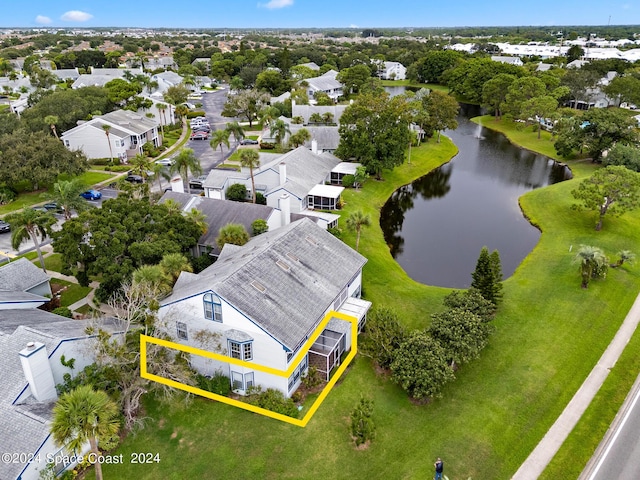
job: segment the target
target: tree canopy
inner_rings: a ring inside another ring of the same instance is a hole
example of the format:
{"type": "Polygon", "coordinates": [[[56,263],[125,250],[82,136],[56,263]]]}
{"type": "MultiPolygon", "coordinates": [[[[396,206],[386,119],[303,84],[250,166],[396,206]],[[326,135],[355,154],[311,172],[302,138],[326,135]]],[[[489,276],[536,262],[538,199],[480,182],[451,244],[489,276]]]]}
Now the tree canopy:
{"type": "Polygon", "coordinates": [[[96,297],[103,302],[118,290],[123,282],[129,279],[134,269],[147,264],[158,264],[166,253],[188,253],[191,247],[195,246],[202,230],[196,223],[179,214],[171,214],[165,205],[150,205],[148,201],[119,197],[104,201],[102,208],[87,210],[63,224],[62,229],[52,235],[54,250],[63,255],[65,272],[74,274],[81,284],[86,284],[89,276],[102,275],[101,285],[96,292],[96,297]]]}
{"type": "Polygon", "coordinates": [[[390,169],[404,162],[404,153],[409,141],[409,108],[405,99],[401,95],[390,99],[388,95],[361,94],[355,102],[346,108],[341,118],[339,130],[341,140],[335,155],[341,158],[346,159],[353,158],[364,165],[370,173],[375,174],[380,180],[383,169],[390,169]]]}

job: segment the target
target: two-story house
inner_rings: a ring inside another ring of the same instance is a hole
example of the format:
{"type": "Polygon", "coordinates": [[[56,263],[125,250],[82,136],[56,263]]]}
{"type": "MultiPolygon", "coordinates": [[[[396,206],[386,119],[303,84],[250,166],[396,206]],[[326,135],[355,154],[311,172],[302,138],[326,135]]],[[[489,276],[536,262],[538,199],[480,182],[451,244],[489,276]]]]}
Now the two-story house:
{"type": "Polygon", "coordinates": [[[99,158],[117,158],[125,162],[130,158],[143,153],[142,146],[149,141],[155,147],[160,146],[162,142],[158,132],[158,119],[152,119],[135,112],[119,110],[96,117],[65,132],[61,135],[61,139],[66,147],[71,150],[81,150],[88,159],[99,158]]]}
{"type": "Polygon", "coordinates": [[[159,311],[160,323],[178,343],[227,355],[233,358],[283,371],[287,370],[296,362],[294,373],[288,378],[260,371],[249,366],[238,366],[192,354],[190,360],[193,367],[208,376],[220,372],[229,377],[233,390],[243,395],[250,386],[278,389],[288,397],[296,390],[311,364],[327,379],[332,369],[339,364],[341,355],[350,349],[351,323],[332,318],[306,355],[297,355],[307,340],[315,334],[325,316],[334,310],[358,317],[360,329],[364,324],[371,303],[360,299],[362,271],[366,259],[341,241],[306,218],[253,238],[245,246],[225,245],[217,262],[198,274],[182,272],[171,295],[162,301],[159,311]]]}

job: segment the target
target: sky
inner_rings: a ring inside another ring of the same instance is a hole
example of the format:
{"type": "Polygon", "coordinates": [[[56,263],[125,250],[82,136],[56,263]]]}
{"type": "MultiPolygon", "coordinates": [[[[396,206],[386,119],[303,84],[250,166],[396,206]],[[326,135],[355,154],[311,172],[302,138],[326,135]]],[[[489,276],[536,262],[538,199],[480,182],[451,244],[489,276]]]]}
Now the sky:
{"type": "Polygon", "coordinates": [[[185,2],[170,0],[110,0],[106,1],[88,0],[30,0],[26,3],[4,0],[0,13],[0,27],[63,27],[67,28],[98,27],[119,27],[244,28],[315,28],[416,27],[559,25],[640,25],[640,2],[636,0],[613,0],[604,2],[599,0],[538,0],[527,2],[515,0],[459,0],[455,2],[428,0],[208,0],[185,2]]]}

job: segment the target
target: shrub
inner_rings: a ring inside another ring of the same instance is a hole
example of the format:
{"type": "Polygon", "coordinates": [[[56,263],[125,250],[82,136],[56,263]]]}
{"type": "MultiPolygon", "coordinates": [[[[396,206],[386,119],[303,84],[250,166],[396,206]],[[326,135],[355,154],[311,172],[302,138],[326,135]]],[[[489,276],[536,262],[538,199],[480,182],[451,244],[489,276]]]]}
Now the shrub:
{"type": "Polygon", "coordinates": [[[230,378],[217,371],[216,374],[211,377],[199,374],[196,374],[195,378],[198,388],[217,394],[227,396],[231,393],[230,378]]]}
{"type": "Polygon", "coordinates": [[[349,175],[345,175],[342,179],[342,186],[346,188],[351,188],[354,186],[355,180],[355,176],[353,175],[347,174],[349,175]]]}
{"type": "Polygon", "coordinates": [[[268,231],[268,225],[266,221],[262,219],[257,219],[251,223],[253,236],[255,236],[259,235],[268,231]]]}
{"type": "Polygon", "coordinates": [[[366,329],[366,333],[361,340],[360,347],[362,354],[371,358],[382,368],[389,368],[394,358],[395,352],[404,340],[406,336],[405,330],[399,322],[397,315],[394,311],[387,307],[378,307],[371,312],[367,320],[366,329]]]}
{"type": "Polygon", "coordinates": [[[186,114],[186,118],[188,119],[191,119],[200,116],[204,116],[207,114],[202,110],[192,110],[194,111],[190,111],[186,114]]]}
{"type": "Polygon", "coordinates": [[[470,289],[461,291],[455,291],[445,297],[443,302],[445,306],[451,309],[460,309],[469,311],[477,315],[485,322],[492,320],[496,311],[496,306],[490,301],[485,299],[477,289],[471,288],[470,289]]]}
{"type": "Polygon", "coordinates": [[[109,165],[111,162],[110,158],[97,158],[95,159],[91,159],[87,162],[91,165],[98,165],[100,166],[109,165]]]}
{"type": "Polygon", "coordinates": [[[331,228],[327,228],[327,231],[337,238],[340,239],[342,239],[342,231],[340,228],[334,227],[329,227],[331,228]]]}
{"type": "Polygon", "coordinates": [[[226,192],[226,199],[232,201],[245,202],[247,199],[247,189],[245,185],[237,183],[229,186],[226,192]]]}
{"type": "Polygon", "coordinates": [[[274,389],[268,389],[264,392],[262,392],[260,387],[253,387],[248,391],[249,395],[246,402],[268,410],[295,418],[297,418],[299,410],[291,398],[286,398],[281,391],[274,389]]]}
{"type": "Polygon", "coordinates": [[[17,196],[17,194],[14,190],[10,188],[5,186],[6,187],[0,187],[0,205],[7,204],[13,201],[14,201],[17,196]]]}
{"type": "Polygon", "coordinates": [[[256,204],[265,205],[267,204],[267,202],[266,198],[262,193],[258,192],[256,194],[256,204]]]}
{"type": "Polygon", "coordinates": [[[359,446],[374,439],[375,435],[375,426],[372,419],[373,409],[373,400],[361,397],[358,404],[351,413],[351,433],[357,446],[359,446]]]}
{"type": "Polygon", "coordinates": [[[59,307],[54,309],[53,309],[51,313],[61,316],[69,318],[70,318],[74,317],[70,309],[66,307],[59,307]]]}
{"type": "Polygon", "coordinates": [[[306,375],[302,377],[301,381],[304,388],[309,389],[313,388],[322,384],[324,381],[316,367],[309,367],[306,375]]]}
{"type": "Polygon", "coordinates": [[[260,149],[267,150],[271,150],[276,148],[276,144],[274,143],[266,143],[262,142],[259,144],[260,148],[260,149]]]}
{"type": "Polygon", "coordinates": [[[155,147],[153,143],[151,142],[147,142],[143,144],[143,151],[147,157],[155,157],[159,155],[160,153],[159,149],[155,147]]]}

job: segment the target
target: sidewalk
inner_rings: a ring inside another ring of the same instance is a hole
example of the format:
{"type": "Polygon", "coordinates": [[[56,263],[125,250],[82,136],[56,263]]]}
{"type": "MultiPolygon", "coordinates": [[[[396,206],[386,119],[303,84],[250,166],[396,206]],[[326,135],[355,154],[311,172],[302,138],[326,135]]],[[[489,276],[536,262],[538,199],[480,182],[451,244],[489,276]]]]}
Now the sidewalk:
{"type": "Polygon", "coordinates": [[[618,331],[592,371],[558,418],[536,447],[514,475],[512,480],[536,480],[542,473],[573,429],[601,387],[608,375],[610,370],[616,363],[640,322],[640,294],[639,294],[618,331]]]}

